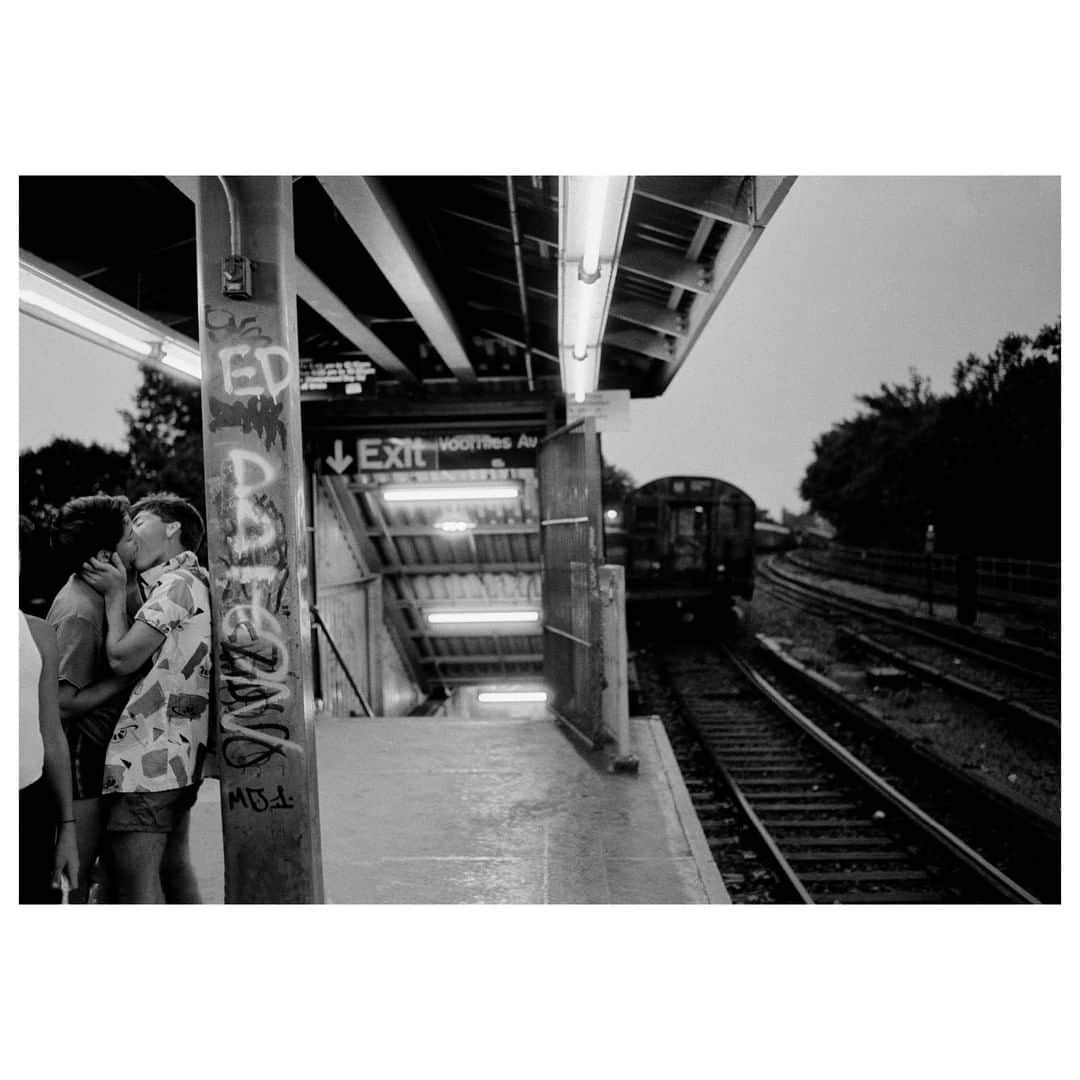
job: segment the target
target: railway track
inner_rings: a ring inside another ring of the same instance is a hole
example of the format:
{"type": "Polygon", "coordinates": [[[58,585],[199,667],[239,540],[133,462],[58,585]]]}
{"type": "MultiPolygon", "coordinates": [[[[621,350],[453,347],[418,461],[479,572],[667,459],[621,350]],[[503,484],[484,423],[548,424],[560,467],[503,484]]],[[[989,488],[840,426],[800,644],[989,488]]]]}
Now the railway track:
{"type": "Polygon", "coordinates": [[[1060,679],[1060,652],[1007,637],[996,637],[959,623],[924,616],[901,610],[897,605],[885,606],[848,597],[839,597],[835,591],[808,579],[805,574],[819,576],[828,572],[823,568],[789,555],[781,557],[772,556],[759,560],[756,569],[760,579],[774,578],[816,592],[819,596],[841,600],[854,610],[868,614],[885,615],[911,628],[919,628],[929,634],[979,654],[992,656],[1027,672],[1037,672],[1060,679]],[[805,573],[796,575],[791,572],[792,567],[805,573]]]}
{"type": "MultiPolygon", "coordinates": [[[[1006,642],[1060,657],[1060,604],[1050,600],[999,593],[992,589],[979,589],[979,605],[984,610],[1017,622],[1011,629],[1016,636],[1006,642]]],[[[925,583],[909,575],[883,576],[877,573],[869,573],[850,565],[836,565],[829,561],[821,561],[815,551],[798,550],[788,552],[784,557],[784,562],[814,575],[842,579],[901,596],[924,593],[925,583]]],[[[948,602],[950,589],[944,588],[938,598],[948,602]]]]}
{"type": "Polygon", "coordinates": [[[1060,737],[1061,698],[1059,674],[1049,670],[1046,655],[1041,651],[996,641],[985,636],[956,638],[937,625],[926,627],[926,620],[915,619],[834,594],[785,574],[772,561],[761,564],[758,582],[777,597],[839,625],[838,632],[861,649],[898,668],[938,684],[1022,725],[1025,729],[1053,738],[1060,737]]]}
{"type": "MultiPolygon", "coordinates": [[[[771,869],[778,899],[807,903],[904,903],[1039,902],[1034,894],[1013,880],[843,746],[742,659],[725,648],[689,643],[664,647],[658,658],[683,715],[717,774],[729,800],[755,838],[762,859],[771,869]]],[[[726,869],[721,843],[710,837],[722,874],[726,869]]],[[[703,789],[701,780],[695,778],[691,791],[703,789]]],[[[705,818],[702,823],[709,837],[711,823],[705,818]]]]}

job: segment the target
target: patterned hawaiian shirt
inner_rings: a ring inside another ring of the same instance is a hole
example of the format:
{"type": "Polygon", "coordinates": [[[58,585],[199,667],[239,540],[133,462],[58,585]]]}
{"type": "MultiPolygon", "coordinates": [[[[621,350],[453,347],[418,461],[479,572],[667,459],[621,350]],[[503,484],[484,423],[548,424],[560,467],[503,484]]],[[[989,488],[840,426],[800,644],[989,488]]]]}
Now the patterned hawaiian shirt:
{"type": "Polygon", "coordinates": [[[165,635],[165,640],[153,657],[151,670],[137,683],[117,723],[106,754],[103,794],[143,791],[165,791],[185,787],[200,779],[208,735],[211,664],[211,627],[208,577],[192,552],[186,551],[141,575],[150,591],[135,617],[165,635]]]}

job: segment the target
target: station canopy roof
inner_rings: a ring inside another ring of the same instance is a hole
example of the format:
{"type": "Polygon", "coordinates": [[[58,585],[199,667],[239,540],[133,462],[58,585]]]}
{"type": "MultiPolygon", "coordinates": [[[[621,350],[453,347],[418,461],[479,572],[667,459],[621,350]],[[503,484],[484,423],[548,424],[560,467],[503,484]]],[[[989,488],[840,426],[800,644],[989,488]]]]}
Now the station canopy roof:
{"type": "MultiPolygon", "coordinates": [[[[542,606],[536,468],[511,456],[488,463],[449,456],[439,464],[439,480],[512,479],[518,486],[518,498],[462,504],[391,503],[384,496],[388,481],[432,479],[417,471],[401,476],[360,473],[365,450],[349,427],[358,423],[390,436],[422,435],[434,407],[461,431],[496,432],[532,441],[551,427],[563,394],[624,389],[637,399],[658,396],[670,384],[793,182],[793,177],[299,176],[293,182],[297,309],[305,448],[365,571],[384,575],[387,622],[417,680],[429,689],[481,684],[520,685],[541,677],[543,664],[540,621],[464,627],[437,621],[461,612],[538,613],[542,606]]],[[[144,327],[143,336],[180,343],[198,371],[198,339],[194,177],[22,177],[20,188],[21,272],[45,276],[144,327]]]]}
{"type": "MultiPolygon", "coordinates": [[[[298,323],[305,400],[334,396],[370,364],[363,397],[571,393],[579,366],[591,389],[627,389],[636,399],[657,396],[669,385],[794,179],[790,177],[697,177],[417,176],[384,177],[298,176],[293,183],[298,323]],[[577,268],[591,239],[600,256],[600,281],[586,289],[577,268]],[[582,334],[587,363],[572,364],[576,339],[582,334]],[[593,300],[594,310],[581,318],[580,298],[593,300]]],[[[20,186],[20,250],[152,319],[197,349],[197,321],[194,177],[23,177],[20,186]]]]}

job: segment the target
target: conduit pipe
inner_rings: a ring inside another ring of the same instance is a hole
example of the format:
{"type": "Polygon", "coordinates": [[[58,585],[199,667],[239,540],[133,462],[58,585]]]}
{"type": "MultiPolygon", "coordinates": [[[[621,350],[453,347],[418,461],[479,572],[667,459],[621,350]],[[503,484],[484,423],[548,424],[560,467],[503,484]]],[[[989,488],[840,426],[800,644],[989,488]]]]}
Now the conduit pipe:
{"type": "Polygon", "coordinates": [[[217,178],[222,186],[226,200],[230,234],[230,257],[235,258],[240,257],[242,248],[241,239],[241,228],[234,195],[229,184],[224,176],[218,176],[217,178]]]}

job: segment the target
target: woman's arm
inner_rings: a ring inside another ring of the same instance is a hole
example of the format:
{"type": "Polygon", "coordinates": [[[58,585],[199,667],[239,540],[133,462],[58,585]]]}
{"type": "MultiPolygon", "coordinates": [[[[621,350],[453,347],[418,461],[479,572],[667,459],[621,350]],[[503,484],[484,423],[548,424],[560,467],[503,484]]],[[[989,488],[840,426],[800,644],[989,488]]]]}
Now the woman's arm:
{"type": "Polygon", "coordinates": [[[30,617],[27,622],[42,659],[42,668],[39,683],[39,723],[44,749],[44,774],[55,798],[60,823],[54,860],[53,888],[61,888],[61,874],[73,885],[78,883],[79,865],[72,802],[70,761],[67,742],[60,725],[58,698],[58,655],[55,636],[51,628],[42,620],[30,617]]]}

